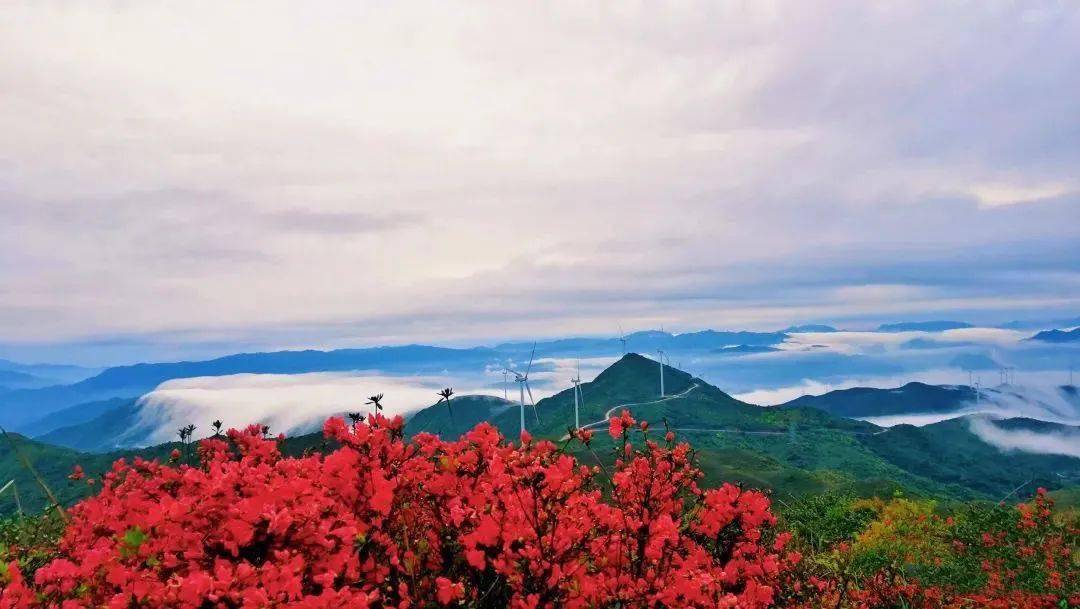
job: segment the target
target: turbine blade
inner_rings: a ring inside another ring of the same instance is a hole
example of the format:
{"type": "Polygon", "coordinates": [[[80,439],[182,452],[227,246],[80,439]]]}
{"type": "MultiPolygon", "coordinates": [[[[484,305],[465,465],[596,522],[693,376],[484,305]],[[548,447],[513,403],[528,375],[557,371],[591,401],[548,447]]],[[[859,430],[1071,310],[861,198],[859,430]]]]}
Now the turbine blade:
{"type": "Polygon", "coordinates": [[[533,362],[535,354],[536,343],[534,343],[530,357],[529,363],[526,370],[525,376],[526,378],[531,370],[531,366],[533,362]]]}
{"type": "Polygon", "coordinates": [[[526,380],[524,384],[529,396],[530,403],[534,412],[534,416],[538,424],[540,421],[538,411],[536,407],[535,401],[531,392],[531,388],[526,380]]]}

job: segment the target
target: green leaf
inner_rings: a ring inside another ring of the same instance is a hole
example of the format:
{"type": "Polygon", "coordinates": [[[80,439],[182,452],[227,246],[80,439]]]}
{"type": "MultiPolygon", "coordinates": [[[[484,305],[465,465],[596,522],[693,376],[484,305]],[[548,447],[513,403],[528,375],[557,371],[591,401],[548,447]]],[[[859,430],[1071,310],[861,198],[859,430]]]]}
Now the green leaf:
{"type": "Polygon", "coordinates": [[[147,538],[147,535],[138,526],[128,529],[121,538],[121,545],[120,552],[123,557],[128,558],[137,555],[140,547],[147,538]]]}

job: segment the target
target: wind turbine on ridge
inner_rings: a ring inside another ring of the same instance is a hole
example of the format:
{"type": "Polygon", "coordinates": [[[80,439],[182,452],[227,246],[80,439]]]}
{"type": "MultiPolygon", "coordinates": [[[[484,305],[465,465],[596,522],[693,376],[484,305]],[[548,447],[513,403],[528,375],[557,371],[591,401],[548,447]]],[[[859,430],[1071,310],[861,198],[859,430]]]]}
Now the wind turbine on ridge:
{"type": "Polygon", "coordinates": [[[580,386],[581,381],[580,372],[580,362],[577,363],[576,376],[570,380],[574,386],[574,430],[580,429],[579,410],[579,403],[583,403],[583,398],[581,397],[580,386]]]}
{"type": "Polygon", "coordinates": [[[664,380],[664,352],[662,349],[658,349],[658,358],[660,365],[660,397],[665,397],[664,380]]]}
{"type": "Polygon", "coordinates": [[[624,356],[627,352],[627,349],[626,349],[629,338],[624,332],[620,323],[619,328],[619,334],[618,339],[622,345],[622,353],[624,356]]]}
{"type": "Polygon", "coordinates": [[[539,424],[539,418],[536,410],[535,401],[528,383],[528,376],[531,371],[531,366],[534,360],[536,343],[534,343],[527,368],[524,373],[519,372],[512,369],[506,368],[504,372],[515,375],[515,382],[519,383],[520,405],[520,430],[522,433],[526,430],[525,423],[525,393],[528,392],[529,398],[537,421],[539,424]]]}

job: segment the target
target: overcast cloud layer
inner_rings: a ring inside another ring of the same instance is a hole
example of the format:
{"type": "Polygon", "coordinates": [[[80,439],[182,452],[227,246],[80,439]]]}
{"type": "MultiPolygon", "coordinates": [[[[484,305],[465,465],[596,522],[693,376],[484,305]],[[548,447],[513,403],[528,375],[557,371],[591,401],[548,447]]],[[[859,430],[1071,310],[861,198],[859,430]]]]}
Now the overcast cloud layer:
{"type": "Polygon", "coordinates": [[[484,6],[447,3],[79,3],[7,2],[0,9],[0,338],[9,357],[43,344],[152,344],[145,357],[165,358],[191,344],[212,352],[247,348],[426,342],[474,342],[490,337],[612,332],[618,320],[627,328],[778,327],[797,321],[863,322],[948,316],[979,322],[1076,312],[1080,297],[1080,9],[1073,3],[896,2],[692,3],[572,9],[508,2],[484,6]]]}

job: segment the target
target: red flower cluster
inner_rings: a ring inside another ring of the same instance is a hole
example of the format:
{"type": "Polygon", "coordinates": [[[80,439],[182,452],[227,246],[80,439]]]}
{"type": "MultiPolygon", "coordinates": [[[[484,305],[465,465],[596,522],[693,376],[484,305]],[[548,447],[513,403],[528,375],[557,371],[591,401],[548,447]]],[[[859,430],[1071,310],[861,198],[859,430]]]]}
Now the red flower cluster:
{"type": "MultiPolygon", "coordinates": [[[[33,583],[24,580],[13,562],[0,572],[0,609],[111,607],[253,608],[392,607],[400,609],[443,606],[535,608],[646,607],[767,607],[773,603],[775,583],[799,558],[783,551],[788,536],[771,533],[775,521],[765,495],[728,485],[706,492],[696,486],[701,475],[686,444],[622,449],[608,480],[545,441],[508,445],[494,428],[484,423],[452,443],[427,434],[405,442],[401,420],[375,415],[355,426],[330,418],[323,431],[341,447],[331,453],[285,458],[257,426],[199,444],[200,466],[118,461],[104,478],[99,494],[75,506],[57,558],[36,572],[33,583]]],[[[635,426],[628,413],[617,419],[620,435],[635,426]]]]}

